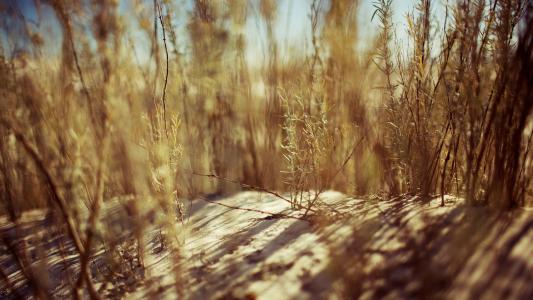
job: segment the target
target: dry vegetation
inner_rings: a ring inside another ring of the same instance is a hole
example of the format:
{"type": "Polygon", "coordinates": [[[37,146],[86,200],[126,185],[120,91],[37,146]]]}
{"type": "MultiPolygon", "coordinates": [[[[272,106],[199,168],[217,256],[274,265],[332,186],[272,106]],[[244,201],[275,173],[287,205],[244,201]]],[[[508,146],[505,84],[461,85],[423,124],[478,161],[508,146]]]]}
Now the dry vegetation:
{"type": "Polygon", "coordinates": [[[29,263],[47,255],[46,249],[27,250],[22,225],[24,213],[47,208],[51,238],[62,234],[68,237],[58,254],[65,259],[74,253],[79,262],[74,270],[66,270],[68,295],[100,299],[104,288],[94,285],[90,257],[104,255],[107,266],[104,278],[133,278],[143,281],[148,232],[156,230],[161,246],[171,252],[176,293],[188,294],[182,270],[182,233],[176,225],[187,221],[187,200],[210,195],[228,195],[248,188],[269,193],[288,203],[298,214],[292,217],[308,219],[328,209],[318,197],[327,188],[362,197],[376,195],[388,199],[401,195],[417,195],[424,199],[440,196],[444,207],[446,194],[464,198],[468,206],[488,206],[501,211],[515,210],[532,204],[533,73],[533,5],[526,0],[456,0],[442,4],[429,0],[417,0],[403,24],[393,24],[392,0],[375,0],[372,19],[380,29],[369,41],[358,37],[359,0],[309,0],[309,42],[295,53],[287,53],[274,28],[283,16],[276,0],[238,1],[129,1],[126,9],[119,1],[49,0],[32,2],[38,21],[29,20],[18,1],[1,1],[0,98],[0,211],[14,227],[10,234],[2,234],[1,249],[14,258],[28,287],[22,291],[9,277],[9,270],[2,268],[3,287],[15,298],[18,292],[44,299],[55,295],[43,273],[47,263],[29,263]],[[251,18],[265,27],[265,63],[247,61],[246,24],[251,18]],[[119,229],[113,229],[105,213],[118,203],[121,211],[119,229]],[[48,32],[39,25],[46,20],[51,26],[48,32]],[[404,40],[397,39],[399,31],[407,32],[404,40]],[[435,17],[435,10],[445,10],[440,18],[435,17]]]}

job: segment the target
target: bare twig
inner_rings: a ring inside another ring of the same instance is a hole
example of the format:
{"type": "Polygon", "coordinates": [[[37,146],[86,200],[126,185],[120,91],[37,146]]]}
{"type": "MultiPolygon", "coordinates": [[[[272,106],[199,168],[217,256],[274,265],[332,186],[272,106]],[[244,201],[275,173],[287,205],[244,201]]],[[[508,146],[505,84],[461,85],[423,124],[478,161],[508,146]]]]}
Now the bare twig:
{"type": "MultiPolygon", "coordinates": [[[[67,232],[73,242],[74,246],[80,257],[85,256],[85,252],[86,250],[80,238],[73,220],[69,212],[65,201],[59,191],[58,185],[37,151],[27,140],[22,133],[15,129],[10,123],[3,119],[0,119],[0,125],[1,125],[12,131],[17,141],[22,145],[24,149],[29,155],[35,164],[38,170],[43,176],[49,188],[52,195],[52,198],[59,209],[64,220],[67,225],[67,232]]],[[[88,286],[89,292],[91,299],[100,299],[92,284],[89,273],[82,270],[82,274],[79,275],[84,277],[88,286]]]]}
{"type": "Polygon", "coordinates": [[[260,210],[259,209],[247,208],[236,206],[225,204],[223,203],[210,200],[204,197],[200,197],[200,199],[206,202],[211,203],[225,207],[232,209],[239,210],[247,211],[251,212],[255,212],[272,216],[272,217],[285,218],[290,218],[294,219],[303,220],[302,218],[285,214],[283,213],[276,213],[260,210]]]}
{"type": "Polygon", "coordinates": [[[65,28],[66,32],[66,37],[70,45],[75,67],[79,77],[82,88],[82,91],[86,98],[90,117],[92,124],[94,128],[97,132],[97,122],[95,118],[95,114],[93,106],[93,100],[90,93],[85,80],[79,61],[79,57],[77,52],[75,46],[72,27],[69,15],[65,10],[64,3],[61,1],[54,1],[54,8],[58,14],[60,19],[63,23],[63,27],[65,28]]]}
{"type": "MultiPolygon", "coordinates": [[[[270,194],[280,199],[281,199],[290,204],[293,205],[293,201],[289,199],[274,191],[269,190],[262,187],[255,186],[239,182],[239,181],[226,178],[213,174],[202,174],[194,172],[192,174],[196,176],[199,176],[212,178],[228,182],[237,184],[244,188],[246,188],[257,191],[264,192],[268,194],[270,194]]],[[[310,211],[315,212],[315,209],[310,211]]]]}
{"type": "Polygon", "coordinates": [[[166,64],[166,70],[164,83],[162,99],[163,111],[163,119],[166,137],[168,138],[167,122],[166,117],[166,91],[168,82],[169,70],[169,58],[168,49],[166,41],[166,36],[165,27],[162,14],[162,9],[161,5],[158,1],[157,3],[158,17],[162,28],[163,40],[165,52],[166,64]]]}
{"type": "Polygon", "coordinates": [[[351,151],[348,156],[347,156],[343,162],[343,163],[333,176],[330,178],[329,183],[331,184],[339,173],[344,169],[346,165],[353,156],[355,152],[356,149],[360,146],[364,139],[364,136],[362,136],[357,143],[355,143],[351,151]]]}
{"type": "Polygon", "coordinates": [[[98,299],[100,298],[91,282],[89,282],[89,261],[91,254],[91,249],[94,238],[96,223],[100,215],[101,205],[103,201],[104,187],[104,176],[103,172],[104,168],[104,156],[106,144],[106,127],[103,130],[103,137],[102,146],[99,151],[99,160],[97,174],[96,196],[90,208],[90,215],[87,222],[85,246],[85,253],[80,255],[80,268],[84,276],[79,277],[74,290],[75,295],[82,286],[83,284],[83,278],[85,277],[88,282],[90,295],[92,299],[98,299]]]}
{"type": "Polygon", "coordinates": [[[80,239],[70,215],[65,201],[60,194],[58,186],[52,175],[48,170],[37,151],[26,139],[23,134],[14,128],[6,121],[0,118],[0,124],[13,132],[16,139],[23,147],[25,151],[29,154],[31,158],[34,162],[38,170],[44,177],[49,187],[52,194],[52,198],[59,208],[65,221],[67,224],[68,233],[73,240],[75,248],[80,254],[86,252],[80,239]]]}

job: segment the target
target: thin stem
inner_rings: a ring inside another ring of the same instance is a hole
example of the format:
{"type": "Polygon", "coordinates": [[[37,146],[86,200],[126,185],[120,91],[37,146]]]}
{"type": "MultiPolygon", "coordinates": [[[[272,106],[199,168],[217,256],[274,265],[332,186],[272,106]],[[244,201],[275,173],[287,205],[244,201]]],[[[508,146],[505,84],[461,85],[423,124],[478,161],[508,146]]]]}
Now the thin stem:
{"type": "Polygon", "coordinates": [[[167,122],[166,115],[166,91],[168,82],[169,70],[169,57],[167,44],[166,39],[166,34],[165,27],[162,14],[162,8],[160,3],[158,2],[157,4],[158,16],[162,29],[164,47],[165,51],[166,66],[164,83],[162,100],[163,110],[163,119],[166,137],[168,138],[167,122]]]}

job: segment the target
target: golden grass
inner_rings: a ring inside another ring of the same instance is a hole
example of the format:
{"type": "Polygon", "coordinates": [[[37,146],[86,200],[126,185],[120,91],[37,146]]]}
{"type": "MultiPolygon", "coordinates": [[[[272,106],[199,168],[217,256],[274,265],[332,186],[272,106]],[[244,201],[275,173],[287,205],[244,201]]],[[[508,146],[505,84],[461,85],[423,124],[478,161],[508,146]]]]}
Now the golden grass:
{"type": "MultiPolygon", "coordinates": [[[[446,18],[437,24],[432,13],[434,1],[420,0],[404,25],[393,26],[391,0],[376,1],[374,17],[382,26],[372,41],[361,41],[357,34],[359,1],[311,1],[310,27],[312,50],[310,54],[293,55],[281,63],[279,42],[273,29],[280,15],[275,1],[260,0],[258,19],[265,24],[267,64],[256,69],[246,59],[247,46],[243,30],[253,4],[243,1],[224,2],[195,0],[192,13],[179,17],[179,5],[170,1],[137,1],[132,10],[138,14],[122,15],[117,1],[69,1],[53,0],[35,4],[57,22],[62,36],[46,42],[13,5],[3,8],[1,14],[21,30],[23,35],[6,34],[0,59],[0,184],[1,210],[15,221],[22,211],[46,207],[61,214],[80,255],[83,274],[73,289],[77,292],[85,283],[92,298],[97,298],[86,267],[96,237],[104,236],[99,225],[101,206],[109,199],[132,196],[128,211],[138,223],[135,239],[142,265],[143,233],[150,211],[164,212],[159,224],[169,237],[176,236],[174,223],[183,217],[183,198],[212,193],[229,194],[247,186],[290,193],[293,207],[310,213],[323,189],[334,189],[351,194],[453,194],[464,196],[469,203],[513,208],[531,201],[532,76],[531,4],[521,0],[479,1],[456,1],[446,6],[446,18]],[[149,51],[147,62],[140,62],[136,44],[131,37],[145,35],[149,51]],[[395,43],[394,32],[407,29],[411,48],[395,43]],[[43,54],[50,43],[61,43],[58,55],[43,54]],[[185,21],[188,39],[180,38],[176,23],[185,21]],[[374,46],[362,54],[356,45],[365,42],[374,46]],[[14,52],[9,43],[23,43],[20,51],[14,52]],[[309,190],[315,191],[315,196],[303,199],[309,190]],[[435,34],[436,26],[441,26],[442,35],[435,34]],[[183,41],[189,53],[181,53],[183,41]],[[264,92],[256,88],[264,84],[264,92]]],[[[169,243],[179,268],[179,243],[168,237],[169,243]]],[[[35,294],[47,293],[35,285],[35,294]]]]}

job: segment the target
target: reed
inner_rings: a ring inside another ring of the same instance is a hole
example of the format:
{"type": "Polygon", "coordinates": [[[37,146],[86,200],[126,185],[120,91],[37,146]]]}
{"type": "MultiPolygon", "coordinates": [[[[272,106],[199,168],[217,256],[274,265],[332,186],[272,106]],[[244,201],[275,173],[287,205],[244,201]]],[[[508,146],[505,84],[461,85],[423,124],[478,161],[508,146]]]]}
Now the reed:
{"type": "MultiPolygon", "coordinates": [[[[230,194],[242,189],[258,189],[282,196],[287,191],[293,208],[308,214],[315,212],[322,192],[330,188],[353,195],[383,194],[388,197],[408,193],[430,196],[450,194],[464,197],[470,205],[488,205],[508,209],[531,204],[532,144],[532,4],[525,0],[456,0],[440,6],[435,0],[418,0],[402,24],[394,24],[394,0],[375,0],[372,22],[378,24],[379,32],[366,41],[359,36],[360,1],[309,1],[308,39],[298,51],[287,50],[277,29],[284,16],[276,1],[191,1],[190,11],[171,1],[136,1],[122,7],[118,1],[73,1],[52,0],[34,2],[39,21],[30,21],[16,3],[7,3],[0,12],[2,29],[0,56],[0,211],[16,223],[24,212],[45,208],[62,221],[53,226],[70,236],[79,258],[80,273],[70,287],[72,294],[83,298],[82,289],[93,299],[100,298],[90,273],[90,257],[102,248],[116,269],[108,274],[143,277],[147,231],[156,226],[161,234],[161,244],[173,254],[176,291],[186,291],[180,269],[182,256],[177,222],[185,221],[183,199],[209,194],[230,194]],[[106,210],[115,199],[130,199],[120,204],[131,232],[126,240],[120,240],[105,230],[106,210]],[[253,63],[246,58],[250,47],[246,30],[254,22],[264,34],[262,55],[253,63]],[[121,249],[136,248],[128,265],[121,249]],[[407,43],[398,40],[399,31],[407,31],[407,43]],[[52,35],[39,26],[53,26],[52,35]],[[435,15],[437,9],[444,9],[444,18],[435,15]]],[[[24,249],[11,248],[38,298],[49,292],[35,277],[39,271],[27,261],[24,249]]]]}

